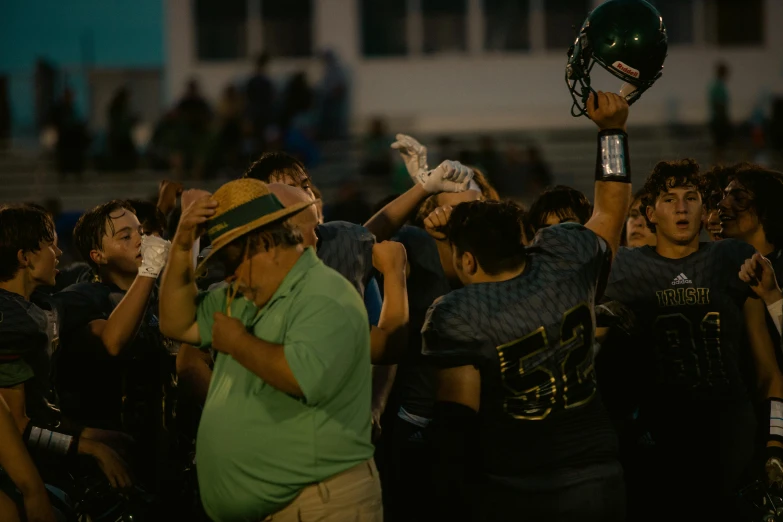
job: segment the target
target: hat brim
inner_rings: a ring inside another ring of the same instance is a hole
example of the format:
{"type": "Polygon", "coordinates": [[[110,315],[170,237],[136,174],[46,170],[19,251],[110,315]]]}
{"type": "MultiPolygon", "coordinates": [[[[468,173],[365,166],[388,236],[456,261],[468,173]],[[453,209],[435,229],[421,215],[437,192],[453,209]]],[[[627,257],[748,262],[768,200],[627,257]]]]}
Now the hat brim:
{"type": "Polygon", "coordinates": [[[221,236],[212,243],[211,252],[196,266],[195,276],[199,277],[204,274],[208,262],[216,253],[236,239],[258,228],[284,220],[300,212],[315,203],[314,200],[309,202],[301,202],[284,208],[269,214],[263,216],[244,225],[240,226],[221,236]]]}

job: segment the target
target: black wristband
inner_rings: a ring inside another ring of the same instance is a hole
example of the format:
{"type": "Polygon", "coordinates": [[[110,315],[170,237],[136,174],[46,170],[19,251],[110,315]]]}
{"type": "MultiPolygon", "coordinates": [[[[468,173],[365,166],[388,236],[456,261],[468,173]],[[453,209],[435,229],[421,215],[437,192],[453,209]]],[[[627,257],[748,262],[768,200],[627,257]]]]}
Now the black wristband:
{"type": "Polygon", "coordinates": [[[598,145],[595,176],[595,181],[609,181],[627,183],[631,183],[631,171],[629,159],[627,132],[617,129],[599,131],[598,138],[598,145]]]}
{"type": "Polygon", "coordinates": [[[48,455],[69,456],[73,456],[77,454],[78,449],[79,435],[73,435],[54,429],[47,427],[41,427],[36,425],[30,420],[23,434],[23,439],[26,445],[31,452],[40,453],[48,455]]]}

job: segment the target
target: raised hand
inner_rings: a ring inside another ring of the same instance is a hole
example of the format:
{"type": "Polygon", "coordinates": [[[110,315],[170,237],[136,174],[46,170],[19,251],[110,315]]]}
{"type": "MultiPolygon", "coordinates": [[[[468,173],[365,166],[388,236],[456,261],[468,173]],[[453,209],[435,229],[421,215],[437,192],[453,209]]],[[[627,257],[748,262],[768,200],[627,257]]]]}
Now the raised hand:
{"type": "Polygon", "coordinates": [[[396,134],[396,141],[390,146],[399,152],[406,166],[406,168],[413,181],[417,183],[419,173],[428,170],[427,159],[427,148],[414,138],[404,134],[396,134]]]}
{"type": "Polygon", "coordinates": [[[420,171],[418,179],[424,189],[430,194],[434,194],[442,192],[462,192],[468,189],[469,184],[474,175],[473,170],[457,161],[445,160],[437,168],[430,171],[420,171]]]}
{"type": "MultiPolygon", "coordinates": [[[[206,221],[215,214],[215,210],[218,206],[218,202],[210,198],[209,192],[204,194],[198,199],[190,203],[187,208],[183,207],[183,211],[173,242],[174,247],[186,251],[191,251],[197,238],[201,236],[206,229],[206,221]]],[[[183,193],[183,205],[186,196],[183,193]]]]}
{"type": "Polygon", "coordinates": [[[447,225],[453,209],[450,205],[446,205],[435,209],[435,210],[430,213],[424,221],[425,230],[435,239],[445,239],[446,235],[442,232],[443,228],[447,225]]]}
{"type": "Polygon", "coordinates": [[[629,108],[627,101],[619,94],[600,92],[590,94],[587,103],[587,113],[591,120],[596,123],[600,130],[619,129],[625,131],[629,108]]]}
{"type": "Polygon", "coordinates": [[[768,306],[783,298],[771,262],[760,254],[756,253],[749,259],[745,261],[740,270],[739,276],[742,281],[749,284],[751,288],[765,303],[768,306]]]}
{"type": "Polygon", "coordinates": [[[395,272],[404,273],[407,265],[407,254],[405,248],[401,243],[394,241],[384,241],[373,246],[372,257],[373,266],[382,274],[387,275],[395,272]]]}

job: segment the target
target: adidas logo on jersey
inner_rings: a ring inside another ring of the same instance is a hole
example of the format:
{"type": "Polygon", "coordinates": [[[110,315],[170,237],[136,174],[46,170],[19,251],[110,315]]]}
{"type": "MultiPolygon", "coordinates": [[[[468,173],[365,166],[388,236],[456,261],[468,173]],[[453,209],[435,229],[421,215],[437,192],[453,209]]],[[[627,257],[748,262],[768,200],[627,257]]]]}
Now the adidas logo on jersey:
{"type": "Polygon", "coordinates": [[[692,280],[687,277],[684,273],[681,273],[677,276],[676,276],[672,282],[673,286],[685,284],[692,284],[692,280]]]}

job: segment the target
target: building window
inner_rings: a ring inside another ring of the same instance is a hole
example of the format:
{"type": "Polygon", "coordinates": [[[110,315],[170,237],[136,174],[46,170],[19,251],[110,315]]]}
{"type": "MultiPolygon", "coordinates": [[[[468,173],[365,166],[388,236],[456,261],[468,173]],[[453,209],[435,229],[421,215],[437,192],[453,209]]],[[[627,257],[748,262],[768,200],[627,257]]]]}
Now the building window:
{"type": "Polygon", "coordinates": [[[361,13],[361,26],[362,48],[363,55],[368,57],[379,56],[398,56],[407,54],[406,0],[362,0],[360,5],[361,13]]]}
{"type": "Polygon", "coordinates": [[[228,60],[244,58],[247,53],[247,5],[246,0],[195,0],[196,45],[198,58],[205,61],[228,60]]]}
{"type": "Polygon", "coordinates": [[[693,14],[693,0],[651,0],[651,3],[657,8],[660,13],[667,30],[668,44],[689,44],[693,42],[694,19],[693,14]]]}
{"type": "Polygon", "coordinates": [[[529,0],[484,0],[485,28],[485,49],[492,51],[511,51],[528,50],[530,46],[529,15],[530,9],[529,0]]]}
{"type": "Polygon", "coordinates": [[[591,0],[545,0],[545,13],[546,49],[567,49],[574,41],[578,32],[592,8],[591,0]]]}
{"type": "Polygon", "coordinates": [[[424,39],[424,53],[450,53],[466,51],[466,32],[467,0],[421,0],[421,8],[423,17],[424,39]]]}
{"type": "Polygon", "coordinates": [[[263,48],[272,58],[279,57],[295,57],[310,56],[312,52],[312,0],[261,0],[261,6],[263,48]]]}
{"type": "Polygon", "coordinates": [[[707,3],[707,20],[711,27],[708,28],[708,40],[722,47],[745,46],[761,46],[765,42],[763,12],[763,0],[714,0],[707,3]],[[714,32],[710,35],[709,29],[714,32]]]}

